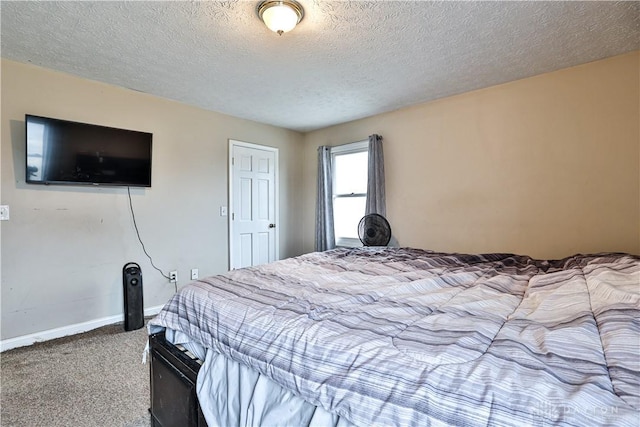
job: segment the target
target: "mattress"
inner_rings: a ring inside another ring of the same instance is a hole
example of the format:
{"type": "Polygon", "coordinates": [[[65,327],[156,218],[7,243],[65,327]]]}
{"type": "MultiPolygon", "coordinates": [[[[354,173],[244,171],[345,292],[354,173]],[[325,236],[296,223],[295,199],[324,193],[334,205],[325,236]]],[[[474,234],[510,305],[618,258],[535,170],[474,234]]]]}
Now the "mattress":
{"type": "MultiPolygon", "coordinates": [[[[408,248],[339,249],[306,255],[203,279],[183,287],[149,325],[178,331],[206,350],[205,365],[231,361],[269,379],[291,395],[355,425],[638,425],[640,414],[640,259],[630,254],[578,255],[554,262],[510,254],[444,254],[408,248]]],[[[198,393],[201,404],[209,392],[198,393]]]]}

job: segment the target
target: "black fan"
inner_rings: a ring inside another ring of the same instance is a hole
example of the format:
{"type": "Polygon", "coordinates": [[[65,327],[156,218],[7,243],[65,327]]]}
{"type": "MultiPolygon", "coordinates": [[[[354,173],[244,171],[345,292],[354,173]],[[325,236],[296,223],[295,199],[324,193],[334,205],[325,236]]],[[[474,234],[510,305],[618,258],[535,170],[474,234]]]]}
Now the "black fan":
{"type": "Polygon", "coordinates": [[[387,220],[381,215],[373,213],[364,216],[360,221],[358,225],[358,235],[364,246],[386,246],[389,242],[391,238],[391,228],[387,220]]]}

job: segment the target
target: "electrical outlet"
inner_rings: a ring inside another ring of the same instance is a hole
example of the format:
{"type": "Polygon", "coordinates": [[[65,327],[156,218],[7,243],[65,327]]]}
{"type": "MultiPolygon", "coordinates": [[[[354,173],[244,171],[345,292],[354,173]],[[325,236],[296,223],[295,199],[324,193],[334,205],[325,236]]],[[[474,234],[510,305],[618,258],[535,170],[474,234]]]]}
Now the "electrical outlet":
{"type": "Polygon", "coordinates": [[[171,271],[170,273],[169,271],[169,276],[171,284],[172,283],[177,283],[178,275],[177,271],[171,271]]]}
{"type": "Polygon", "coordinates": [[[199,278],[199,274],[198,269],[194,268],[195,269],[191,269],[191,280],[197,280],[199,278]]]}

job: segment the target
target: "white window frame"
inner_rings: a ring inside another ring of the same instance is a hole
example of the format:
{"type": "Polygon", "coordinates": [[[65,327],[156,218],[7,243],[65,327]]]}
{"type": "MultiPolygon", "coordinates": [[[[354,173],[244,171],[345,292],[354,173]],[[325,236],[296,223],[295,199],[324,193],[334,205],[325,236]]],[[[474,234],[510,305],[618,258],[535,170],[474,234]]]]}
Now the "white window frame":
{"type": "MultiPolygon", "coordinates": [[[[331,147],[330,151],[332,164],[335,164],[335,157],[340,155],[357,153],[362,152],[368,152],[369,142],[365,140],[337,146],[331,147]]],[[[347,237],[340,238],[336,234],[336,246],[349,247],[359,247],[363,246],[359,238],[345,238],[347,237]]],[[[332,167],[332,197],[335,202],[335,198],[348,197],[360,197],[364,196],[366,201],[366,188],[365,193],[337,194],[335,190],[336,184],[335,169],[332,167]]]]}

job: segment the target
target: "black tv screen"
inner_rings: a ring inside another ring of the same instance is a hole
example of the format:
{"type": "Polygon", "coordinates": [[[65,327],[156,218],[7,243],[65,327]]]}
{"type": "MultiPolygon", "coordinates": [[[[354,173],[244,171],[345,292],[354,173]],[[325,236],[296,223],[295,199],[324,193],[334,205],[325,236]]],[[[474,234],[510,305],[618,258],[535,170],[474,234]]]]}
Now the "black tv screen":
{"type": "Polygon", "coordinates": [[[151,187],[152,134],[148,133],[30,115],[26,115],[26,182],[34,184],[72,184],[151,187]]]}

